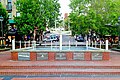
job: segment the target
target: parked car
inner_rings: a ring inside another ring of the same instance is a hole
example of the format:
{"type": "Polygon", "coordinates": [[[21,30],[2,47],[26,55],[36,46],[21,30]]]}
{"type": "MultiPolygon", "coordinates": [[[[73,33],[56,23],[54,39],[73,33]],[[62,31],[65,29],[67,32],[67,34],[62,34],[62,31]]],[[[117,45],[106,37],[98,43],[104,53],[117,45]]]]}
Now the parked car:
{"type": "Polygon", "coordinates": [[[43,42],[47,42],[54,41],[59,41],[59,36],[54,34],[50,34],[48,37],[48,35],[44,37],[43,42]]]}
{"type": "Polygon", "coordinates": [[[80,35],[77,35],[75,38],[76,41],[80,42],[84,42],[84,37],[80,35]]]}

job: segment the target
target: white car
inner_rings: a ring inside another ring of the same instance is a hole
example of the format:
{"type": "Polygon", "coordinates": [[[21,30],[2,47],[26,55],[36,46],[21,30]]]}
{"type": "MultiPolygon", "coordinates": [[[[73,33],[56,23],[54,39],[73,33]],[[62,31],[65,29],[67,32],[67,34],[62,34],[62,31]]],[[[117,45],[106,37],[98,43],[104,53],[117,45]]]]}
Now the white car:
{"type": "Polygon", "coordinates": [[[46,38],[43,39],[43,42],[47,42],[54,41],[59,41],[59,36],[54,34],[50,34],[48,37],[48,35],[44,37],[46,38]]]}

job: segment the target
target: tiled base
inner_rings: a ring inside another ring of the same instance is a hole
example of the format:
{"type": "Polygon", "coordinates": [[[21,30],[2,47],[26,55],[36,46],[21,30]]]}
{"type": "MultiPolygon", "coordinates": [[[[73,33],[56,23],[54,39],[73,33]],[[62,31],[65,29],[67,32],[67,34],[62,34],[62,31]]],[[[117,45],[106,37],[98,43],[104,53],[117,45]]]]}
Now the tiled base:
{"type": "Polygon", "coordinates": [[[109,60],[110,58],[110,52],[13,52],[15,51],[11,52],[11,59],[14,60],[18,60],[33,61],[73,61],[78,60],[79,61],[84,60],[85,61],[98,60],[96,61],[101,60],[109,60]]]}

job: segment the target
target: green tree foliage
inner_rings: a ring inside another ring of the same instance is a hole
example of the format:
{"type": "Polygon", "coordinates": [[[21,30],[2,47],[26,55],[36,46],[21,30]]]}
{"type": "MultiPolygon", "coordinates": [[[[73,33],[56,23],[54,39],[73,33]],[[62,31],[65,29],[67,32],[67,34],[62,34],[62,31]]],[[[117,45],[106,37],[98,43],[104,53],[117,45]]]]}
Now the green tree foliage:
{"type": "Polygon", "coordinates": [[[120,1],[118,0],[69,0],[71,1],[70,5],[69,5],[72,10],[72,12],[69,17],[70,17],[71,23],[71,27],[73,31],[73,34],[79,33],[78,34],[84,33],[82,34],[87,34],[89,30],[90,29],[94,31],[99,34],[104,35],[118,35],[117,27],[115,26],[118,21],[118,17],[120,16],[120,1]],[[73,29],[73,28],[77,28],[78,29],[73,29]]]}
{"type": "MultiPolygon", "coordinates": [[[[0,16],[4,17],[3,18],[2,24],[3,28],[3,33],[6,33],[8,29],[7,25],[8,21],[8,14],[6,10],[2,5],[0,2],[0,16]]],[[[1,21],[0,23],[0,37],[2,33],[1,32],[2,31],[1,28],[1,21]]]]}
{"type": "Polygon", "coordinates": [[[46,26],[51,27],[53,27],[53,24],[56,16],[57,18],[59,14],[60,3],[59,5],[58,0],[17,0],[16,5],[18,12],[20,12],[20,16],[19,17],[15,17],[15,20],[17,24],[16,24],[19,30],[24,34],[28,34],[30,30],[34,31],[33,30],[35,26],[38,27],[39,31],[44,31],[46,27],[46,26]]]}

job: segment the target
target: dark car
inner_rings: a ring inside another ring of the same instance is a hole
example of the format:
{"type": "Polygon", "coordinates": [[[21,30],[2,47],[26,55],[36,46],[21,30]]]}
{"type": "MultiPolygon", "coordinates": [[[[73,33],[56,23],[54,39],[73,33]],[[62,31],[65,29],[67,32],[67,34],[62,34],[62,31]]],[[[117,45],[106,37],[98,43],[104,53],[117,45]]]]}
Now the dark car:
{"type": "Polygon", "coordinates": [[[83,36],[76,36],[75,40],[79,42],[84,42],[84,40],[83,36]]]}

